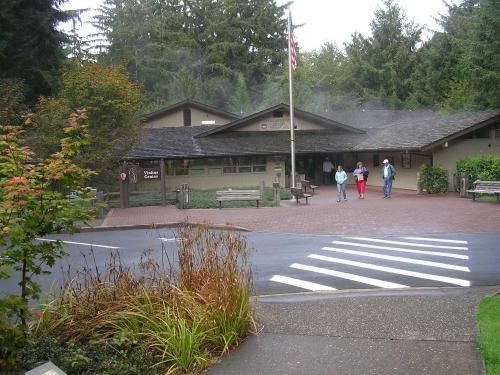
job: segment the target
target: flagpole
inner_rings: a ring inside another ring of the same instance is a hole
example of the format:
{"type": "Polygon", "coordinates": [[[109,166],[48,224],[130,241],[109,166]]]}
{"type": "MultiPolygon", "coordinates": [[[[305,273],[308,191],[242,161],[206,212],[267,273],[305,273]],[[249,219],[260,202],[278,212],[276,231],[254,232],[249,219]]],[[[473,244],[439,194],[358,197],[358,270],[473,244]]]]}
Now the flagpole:
{"type": "Polygon", "coordinates": [[[290,96],[289,100],[290,114],[290,123],[291,161],[291,174],[292,180],[291,187],[294,188],[296,187],[295,174],[295,146],[294,123],[293,96],[292,71],[292,62],[291,51],[292,35],[291,12],[290,7],[288,10],[288,54],[289,82],[289,92],[290,96]]]}

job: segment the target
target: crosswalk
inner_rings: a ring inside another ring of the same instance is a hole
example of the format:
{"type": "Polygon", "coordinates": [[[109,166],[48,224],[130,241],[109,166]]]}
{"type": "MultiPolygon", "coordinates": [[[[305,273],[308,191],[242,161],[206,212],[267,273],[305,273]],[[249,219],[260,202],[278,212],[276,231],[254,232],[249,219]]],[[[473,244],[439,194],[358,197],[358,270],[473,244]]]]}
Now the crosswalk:
{"type": "Polygon", "coordinates": [[[407,288],[421,286],[457,286],[466,287],[470,286],[469,250],[468,241],[441,238],[408,236],[388,239],[383,238],[352,236],[347,236],[331,242],[307,255],[303,261],[289,265],[289,274],[275,275],[269,281],[309,291],[328,291],[340,289],[371,288],[375,287],[384,288],[407,288]]]}

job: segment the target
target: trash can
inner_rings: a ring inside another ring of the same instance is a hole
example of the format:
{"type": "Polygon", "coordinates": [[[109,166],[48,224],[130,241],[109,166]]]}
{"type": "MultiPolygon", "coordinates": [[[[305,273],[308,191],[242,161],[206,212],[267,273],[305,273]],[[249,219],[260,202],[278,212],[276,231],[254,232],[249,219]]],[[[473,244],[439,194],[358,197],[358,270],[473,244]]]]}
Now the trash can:
{"type": "Polygon", "coordinates": [[[190,190],[188,184],[182,184],[181,187],[176,189],[176,196],[177,200],[179,203],[179,209],[184,209],[189,208],[190,197],[189,190],[190,190]]]}

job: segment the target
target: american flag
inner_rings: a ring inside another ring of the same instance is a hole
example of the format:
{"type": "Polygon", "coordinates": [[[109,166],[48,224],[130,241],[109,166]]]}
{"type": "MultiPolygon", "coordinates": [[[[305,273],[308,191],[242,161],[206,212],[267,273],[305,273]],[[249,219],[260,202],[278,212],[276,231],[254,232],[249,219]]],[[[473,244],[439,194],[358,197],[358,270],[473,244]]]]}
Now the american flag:
{"type": "Polygon", "coordinates": [[[296,43],[295,38],[293,33],[293,29],[291,15],[291,11],[289,14],[288,30],[287,41],[290,36],[289,47],[289,51],[292,70],[295,71],[297,67],[297,58],[296,43]]]}

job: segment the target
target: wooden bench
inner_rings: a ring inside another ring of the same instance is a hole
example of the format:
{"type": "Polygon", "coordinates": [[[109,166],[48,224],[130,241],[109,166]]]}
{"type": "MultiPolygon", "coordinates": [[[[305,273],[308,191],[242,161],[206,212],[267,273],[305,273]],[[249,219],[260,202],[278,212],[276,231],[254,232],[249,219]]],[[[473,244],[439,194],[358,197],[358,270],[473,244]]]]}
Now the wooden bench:
{"type": "Polygon", "coordinates": [[[305,191],[301,188],[291,188],[291,192],[292,196],[296,199],[297,204],[299,204],[299,199],[305,199],[306,201],[306,206],[308,203],[308,198],[312,197],[312,194],[305,193],[305,191]]]}
{"type": "Polygon", "coordinates": [[[499,203],[500,191],[500,181],[482,181],[478,180],[474,182],[474,184],[475,188],[473,189],[467,190],[468,193],[472,193],[473,195],[473,200],[475,200],[476,194],[483,194],[496,195],[497,201],[497,203],[499,203]]]}
{"type": "Polygon", "coordinates": [[[307,192],[307,188],[309,188],[312,192],[313,196],[314,194],[315,189],[319,187],[320,186],[310,184],[310,182],[311,181],[303,179],[305,180],[301,180],[301,183],[305,193],[307,192]]]}
{"type": "Polygon", "coordinates": [[[261,199],[261,195],[259,190],[226,190],[222,191],[216,191],[216,199],[219,203],[219,208],[222,208],[222,201],[246,201],[250,200],[252,201],[256,201],[257,204],[257,208],[259,208],[259,202],[261,199]]]}

